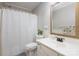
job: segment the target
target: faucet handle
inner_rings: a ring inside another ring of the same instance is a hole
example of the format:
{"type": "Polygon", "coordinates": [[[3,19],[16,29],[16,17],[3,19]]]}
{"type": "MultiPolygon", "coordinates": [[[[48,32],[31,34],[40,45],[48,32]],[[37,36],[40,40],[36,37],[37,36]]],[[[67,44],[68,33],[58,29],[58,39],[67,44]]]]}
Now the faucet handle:
{"type": "Polygon", "coordinates": [[[60,41],[61,39],[62,38],[56,37],[57,39],[55,40],[60,41]]]}
{"type": "Polygon", "coordinates": [[[65,39],[66,38],[61,38],[62,43],[65,39]]]}
{"type": "Polygon", "coordinates": [[[65,39],[64,38],[56,37],[57,39],[57,41],[63,42],[65,39]]]}

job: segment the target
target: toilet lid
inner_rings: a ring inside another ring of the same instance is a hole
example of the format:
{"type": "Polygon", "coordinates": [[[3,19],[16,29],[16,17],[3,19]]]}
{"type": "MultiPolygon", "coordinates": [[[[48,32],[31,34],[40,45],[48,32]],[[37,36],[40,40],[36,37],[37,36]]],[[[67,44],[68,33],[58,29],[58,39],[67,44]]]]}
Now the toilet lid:
{"type": "Polygon", "coordinates": [[[26,49],[35,49],[37,47],[37,43],[30,43],[26,45],[26,49]]]}

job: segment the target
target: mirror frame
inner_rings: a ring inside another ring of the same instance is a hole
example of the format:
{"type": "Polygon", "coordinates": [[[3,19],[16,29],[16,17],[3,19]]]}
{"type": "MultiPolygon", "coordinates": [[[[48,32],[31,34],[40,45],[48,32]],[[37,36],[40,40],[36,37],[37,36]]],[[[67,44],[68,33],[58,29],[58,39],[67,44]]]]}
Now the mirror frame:
{"type": "MultiPolygon", "coordinates": [[[[75,24],[76,30],[75,28],[76,33],[75,31],[76,35],[75,36],[69,35],[67,35],[55,33],[51,32],[53,31],[52,26],[52,6],[53,6],[55,5],[51,5],[50,10],[50,34],[54,35],[52,34],[56,35],[68,37],[74,38],[78,38],[79,40],[79,35],[78,37],[79,33],[79,27],[78,29],[79,25],[79,2],[75,2],[75,6],[76,12],[75,10],[76,15],[75,13],[76,17],[75,15],[76,18],[75,19],[75,24]]],[[[54,4],[60,3],[58,2],[54,4]]]]}

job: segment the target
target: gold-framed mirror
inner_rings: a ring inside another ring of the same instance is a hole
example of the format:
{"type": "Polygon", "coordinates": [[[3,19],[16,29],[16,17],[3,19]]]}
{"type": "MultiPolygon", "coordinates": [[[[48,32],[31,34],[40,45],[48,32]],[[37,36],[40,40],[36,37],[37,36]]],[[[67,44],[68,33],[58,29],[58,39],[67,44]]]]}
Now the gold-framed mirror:
{"type": "Polygon", "coordinates": [[[64,36],[71,37],[79,38],[79,3],[77,2],[59,2],[55,3],[55,4],[51,6],[51,10],[50,15],[51,13],[50,17],[51,15],[50,20],[50,33],[53,34],[64,36]]]}

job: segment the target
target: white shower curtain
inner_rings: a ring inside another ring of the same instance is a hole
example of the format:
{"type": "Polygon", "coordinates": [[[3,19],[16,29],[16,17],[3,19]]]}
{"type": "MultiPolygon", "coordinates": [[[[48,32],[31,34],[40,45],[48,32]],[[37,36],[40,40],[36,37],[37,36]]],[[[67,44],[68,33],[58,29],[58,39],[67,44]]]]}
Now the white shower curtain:
{"type": "Polygon", "coordinates": [[[20,11],[12,9],[6,8],[8,9],[4,8],[3,9],[2,24],[2,49],[3,55],[15,55],[19,54],[24,51],[25,45],[33,41],[33,37],[37,32],[36,33],[37,29],[37,17],[34,15],[27,13],[23,11],[20,11]]]}

